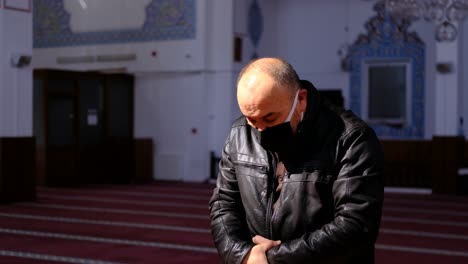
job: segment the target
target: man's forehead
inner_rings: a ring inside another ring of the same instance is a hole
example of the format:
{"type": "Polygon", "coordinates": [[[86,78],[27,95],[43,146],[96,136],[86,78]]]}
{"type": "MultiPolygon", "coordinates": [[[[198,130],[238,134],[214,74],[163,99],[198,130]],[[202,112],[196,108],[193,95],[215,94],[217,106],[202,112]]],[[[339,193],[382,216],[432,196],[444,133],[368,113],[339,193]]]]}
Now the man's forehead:
{"type": "Polygon", "coordinates": [[[271,111],[271,109],[277,109],[279,104],[281,104],[281,97],[270,92],[266,92],[262,93],[257,91],[253,93],[246,93],[238,95],[238,103],[241,110],[251,112],[260,112],[271,111]]]}
{"type": "Polygon", "coordinates": [[[255,118],[262,117],[276,110],[270,106],[272,105],[265,104],[261,105],[255,104],[239,104],[239,107],[243,115],[247,116],[248,117],[255,118]]]}
{"type": "Polygon", "coordinates": [[[256,118],[263,117],[269,114],[282,111],[287,104],[286,101],[289,101],[289,95],[286,89],[279,88],[273,78],[264,72],[256,70],[252,70],[244,74],[239,81],[237,89],[237,98],[240,110],[241,110],[242,114],[248,117],[256,118]]]}
{"type": "Polygon", "coordinates": [[[256,119],[257,118],[262,118],[272,114],[278,113],[286,110],[288,103],[286,102],[284,97],[275,96],[265,97],[261,100],[251,97],[247,97],[242,100],[238,100],[240,110],[244,116],[256,119]]]}

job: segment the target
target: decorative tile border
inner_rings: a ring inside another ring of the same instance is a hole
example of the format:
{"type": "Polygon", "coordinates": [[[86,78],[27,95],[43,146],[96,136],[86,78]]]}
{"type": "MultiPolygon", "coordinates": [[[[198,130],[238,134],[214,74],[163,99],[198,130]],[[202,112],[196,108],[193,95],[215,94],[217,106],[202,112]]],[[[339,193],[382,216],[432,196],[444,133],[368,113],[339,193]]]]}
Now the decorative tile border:
{"type": "Polygon", "coordinates": [[[263,32],[263,17],[261,9],[257,1],[258,0],[253,0],[249,8],[248,13],[248,33],[254,48],[254,51],[251,57],[251,59],[256,59],[258,56],[257,51],[259,42],[261,38],[261,36],[263,32]]]}
{"type": "Polygon", "coordinates": [[[424,99],[425,81],[424,77],[425,67],[425,46],[415,32],[406,32],[409,26],[409,22],[404,20],[397,21],[390,17],[384,8],[382,0],[376,4],[375,9],[379,15],[371,18],[365,25],[368,34],[359,36],[355,43],[350,47],[350,51],[347,58],[351,68],[350,79],[350,109],[358,115],[361,115],[361,105],[366,102],[361,102],[362,76],[362,67],[364,60],[371,59],[408,59],[411,63],[412,80],[411,89],[411,123],[401,128],[384,125],[371,125],[377,134],[382,137],[399,138],[424,138],[425,97],[424,99]]]}
{"type": "Polygon", "coordinates": [[[154,41],[191,39],[195,38],[196,32],[196,0],[154,0],[150,2],[146,8],[146,19],[143,26],[138,29],[130,29],[75,33],[70,29],[70,14],[64,9],[63,0],[34,0],[34,6],[33,18],[34,24],[34,48],[68,47],[73,46],[122,43],[154,41]]]}
{"type": "MultiPolygon", "coordinates": [[[[31,5],[31,0],[3,0],[3,8],[6,9],[13,10],[17,11],[30,13],[31,11],[32,3],[31,5]]],[[[0,6],[1,8],[1,3],[0,6]]]]}

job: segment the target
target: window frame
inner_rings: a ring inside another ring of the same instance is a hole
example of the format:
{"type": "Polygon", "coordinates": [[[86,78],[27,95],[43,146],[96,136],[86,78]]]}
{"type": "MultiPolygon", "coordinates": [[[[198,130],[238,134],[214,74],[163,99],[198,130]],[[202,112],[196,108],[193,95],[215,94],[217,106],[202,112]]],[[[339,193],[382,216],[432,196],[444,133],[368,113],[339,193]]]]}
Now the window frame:
{"type": "Polygon", "coordinates": [[[370,124],[378,124],[387,125],[395,127],[403,127],[412,124],[412,98],[411,93],[413,89],[412,84],[412,64],[410,59],[401,58],[403,59],[367,59],[363,60],[362,71],[362,84],[361,103],[361,115],[364,120],[370,124]],[[402,116],[402,118],[370,118],[369,115],[370,110],[369,93],[370,89],[369,84],[369,72],[372,67],[381,67],[383,66],[404,66],[406,78],[405,87],[405,112],[402,116]]]}

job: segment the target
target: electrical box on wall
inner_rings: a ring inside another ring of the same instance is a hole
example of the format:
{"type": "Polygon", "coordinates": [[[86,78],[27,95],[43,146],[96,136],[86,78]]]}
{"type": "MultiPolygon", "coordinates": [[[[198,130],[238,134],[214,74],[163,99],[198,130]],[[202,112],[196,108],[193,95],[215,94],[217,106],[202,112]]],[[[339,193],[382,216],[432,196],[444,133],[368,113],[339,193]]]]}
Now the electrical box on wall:
{"type": "Polygon", "coordinates": [[[445,74],[452,73],[454,71],[454,67],[453,63],[449,62],[439,62],[441,63],[436,63],[436,68],[437,72],[442,73],[440,74],[445,74]]]}
{"type": "Polygon", "coordinates": [[[11,64],[13,67],[17,67],[20,68],[28,66],[31,62],[32,56],[28,54],[27,54],[16,53],[11,55],[11,64]]]}

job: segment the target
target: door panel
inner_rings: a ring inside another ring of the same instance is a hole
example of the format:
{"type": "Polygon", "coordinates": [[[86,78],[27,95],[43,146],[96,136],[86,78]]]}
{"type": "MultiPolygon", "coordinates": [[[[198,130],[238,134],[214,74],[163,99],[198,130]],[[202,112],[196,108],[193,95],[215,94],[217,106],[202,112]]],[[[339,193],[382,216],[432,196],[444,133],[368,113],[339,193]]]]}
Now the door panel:
{"type": "Polygon", "coordinates": [[[129,176],[134,172],[133,129],[133,78],[123,75],[116,75],[106,80],[107,90],[107,102],[106,106],[107,120],[107,130],[106,151],[109,152],[107,163],[109,168],[110,175],[116,182],[123,183],[129,181],[129,176]]]}
{"type": "Polygon", "coordinates": [[[56,96],[50,96],[48,101],[47,114],[48,119],[47,134],[47,183],[50,185],[72,185],[77,183],[78,179],[76,171],[78,160],[77,162],[76,149],[76,140],[75,101],[74,97],[56,96]]]}
{"type": "Polygon", "coordinates": [[[48,147],[71,147],[75,145],[75,107],[74,98],[70,97],[50,97],[48,104],[48,147]]]}

